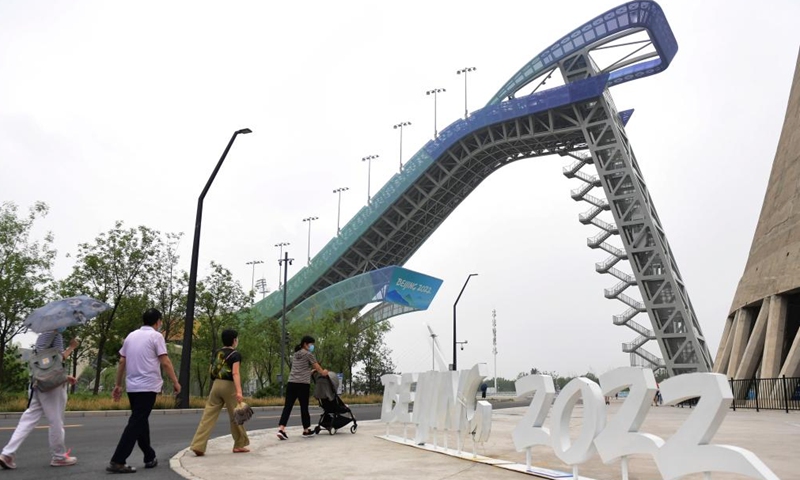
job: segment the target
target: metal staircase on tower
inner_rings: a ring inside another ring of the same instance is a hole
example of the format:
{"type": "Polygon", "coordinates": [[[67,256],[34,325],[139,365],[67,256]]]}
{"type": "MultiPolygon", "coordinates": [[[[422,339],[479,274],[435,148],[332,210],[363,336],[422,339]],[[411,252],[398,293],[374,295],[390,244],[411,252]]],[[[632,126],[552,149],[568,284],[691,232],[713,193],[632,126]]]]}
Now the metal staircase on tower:
{"type": "Polygon", "coordinates": [[[598,234],[587,238],[587,246],[592,249],[601,249],[610,255],[604,261],[596,263],[595,269],[598,273],[607,274],[618,280],[614,287],[604,289],[605,298],[618,300],[628,307],[622,314],[612,316],[614,325],[626,326],[638,334],[634,340],[622,344],[622,351],[631,355],[631,365],[643,365],[654,369],[665,368],[665,361],[642,348],[650,341],[656,339],[654,332],[633,320],[635,316],[646,311],[645,304],[623,293],[630,287],[639,285],[634,276],[614,267],[620,262],[629,260],[626,251],[607,242],[613,236],[619,236],[619,229],[615,224],[607,222],[599,218],[600,213],[611,209],[600,187],[594,195],[590,195],[591,190],[602,186],[600,178],[582,171],[585,166],[595,164],[589,152],[572,152],[564,155],[574,158],[574,162],[563,168],[563,174],[570,179],[574,178],[580,180],[582,185],[570,191],[572,200],[585,202],[590,205],[589,209],[579,215],[579,221],[585,225],[593,225],[599,229],[598,234]],[[603,195],[602,199],[595,195],[603,195]]]}

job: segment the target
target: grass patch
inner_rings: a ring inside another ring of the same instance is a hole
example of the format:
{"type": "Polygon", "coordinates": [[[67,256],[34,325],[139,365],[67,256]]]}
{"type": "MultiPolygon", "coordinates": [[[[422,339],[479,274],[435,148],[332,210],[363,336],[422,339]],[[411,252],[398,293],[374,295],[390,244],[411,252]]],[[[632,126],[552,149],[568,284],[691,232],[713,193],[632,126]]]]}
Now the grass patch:
{"type": "MultiPolygon", "coordinates": [[[[110,395],[102,394],[95,396],[89,393],[77,393],[69,395],[66,408],[67,411],[96,411],[119,410],[129,410],[130,406],[126,395],[118,402],[114,402],[110,395]]],[[[27,408],[28,398],[24,393],[5,395],[0,399],[0,412],[22,412],[27,408]]],[[[342,400],[348,404],[373,404],[382,402],[382,395],[341,395],[342,400]]],[[[283,406],[284,402],[282,397],[270,397],[266,398],[245,398],[245,402],[254,407],[271,406],[283,406]]],[[[158,395],[154,409],[171,409],[175,407],[175,398],[170,395],[158,395]]],[[[189,399],[191,408],[204,408],[206,397],[193,397],[189,399]]],[[[312,406],[314,401],[312,397],[312,406]]]]}

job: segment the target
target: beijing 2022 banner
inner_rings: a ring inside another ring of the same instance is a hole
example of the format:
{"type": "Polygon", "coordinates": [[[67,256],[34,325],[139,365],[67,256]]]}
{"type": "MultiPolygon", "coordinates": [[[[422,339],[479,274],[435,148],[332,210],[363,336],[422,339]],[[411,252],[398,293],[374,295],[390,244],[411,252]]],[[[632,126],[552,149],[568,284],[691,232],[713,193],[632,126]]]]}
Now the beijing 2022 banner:
{"type": "Polygon", "coordinates": [[[385,295],[385,301],[411,307],[420,310],[424,310],[428,308],[443,281],[439,279],[403,268],[397,267],[393,271],[392,276],[385,295]]]}

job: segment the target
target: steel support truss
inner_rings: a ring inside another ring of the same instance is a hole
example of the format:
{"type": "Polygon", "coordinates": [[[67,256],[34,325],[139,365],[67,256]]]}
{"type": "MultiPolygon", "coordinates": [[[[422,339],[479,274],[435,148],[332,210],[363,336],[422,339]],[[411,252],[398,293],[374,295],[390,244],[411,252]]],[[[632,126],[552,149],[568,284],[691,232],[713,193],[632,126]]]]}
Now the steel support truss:
{"type": "MultiPolygon", "coordinates": [[[[614,324],[627,326],[639,335],[635,339],[622,345],[622,351],[631,354],[631,365],[643,364],[655,369],[664,368],[671,374],[711,371],[712,360],[669,244],[625,132],[624,125],[607,88],[602,97],[577,112],[589,153],[569,154],[576,161],[563,169],[564,176],[581,180],[584,184],[571,192],[571,198],[589,203],[590,209],[578,217],[582,224],[593,224],[601,230],[598,234],[587,239],[588,247],[605,250],[610,256],[605,260],[596,264],[596,271],[614,276],[619,282],[604,292],[606,298],[619,300],[629,308],[613,318],[614,324]],[[659,358],[642,347],[651,340],[656,340],[664,358],[659,358]],[[652,330],[634,321],[635,316],[647,311],[652,330]],[[628,260],[634,276],[613,267],[621,260],[628,260]],[[622,293],[634,285],[638,285],[641,301],[622,293]],[[613,235],[620,235],[624,250],[606,242],[613,235]],[[610,209],[615,225],[603,221],[597,216],[610,209]],[[598,198],[588,193],[597,186],[602,186],[606,198],[598,198]],[[588,175],[580,169],[593,163],[598,175],[588,175]]],[[[590,57],[590,49],[586,49],[559,62],[558,67],[566,83],[578,81],[601,73],[590,57]]]]}

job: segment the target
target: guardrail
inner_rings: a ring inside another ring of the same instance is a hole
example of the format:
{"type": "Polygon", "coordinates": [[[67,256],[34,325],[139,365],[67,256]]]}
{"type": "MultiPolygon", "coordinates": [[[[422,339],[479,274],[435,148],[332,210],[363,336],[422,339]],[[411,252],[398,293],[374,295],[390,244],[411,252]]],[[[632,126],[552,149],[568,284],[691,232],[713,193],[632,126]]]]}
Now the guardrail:
{"type": "Polygon", "coordinates": [[[729,379],[734,398],[731,407],[734,411],[738,409],[773,410],[785,410],[787,414],[791,410],[800,411],[800,377],[784,377],[777,378],[729,379]]]}

